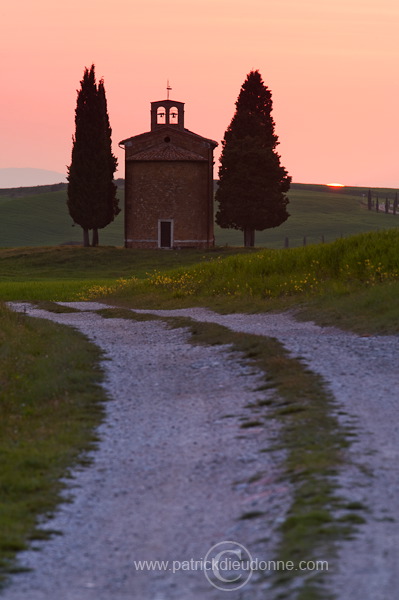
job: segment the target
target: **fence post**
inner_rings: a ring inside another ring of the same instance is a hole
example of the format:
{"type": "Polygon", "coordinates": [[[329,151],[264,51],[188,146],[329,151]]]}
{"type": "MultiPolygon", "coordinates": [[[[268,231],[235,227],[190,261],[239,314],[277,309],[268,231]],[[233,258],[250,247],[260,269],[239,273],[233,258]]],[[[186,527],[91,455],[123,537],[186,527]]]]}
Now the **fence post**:
{"type": "Polygon", "coordinates": [[[289,239],[286,235],[284,242],[284,248],[289,248],[289,239]]]}
{"type": "Polygon", "coordinates": [[[372,208],[372,202],[371,189],[369,189],[368,192],[368,210],[371,210],[372,208]]]}

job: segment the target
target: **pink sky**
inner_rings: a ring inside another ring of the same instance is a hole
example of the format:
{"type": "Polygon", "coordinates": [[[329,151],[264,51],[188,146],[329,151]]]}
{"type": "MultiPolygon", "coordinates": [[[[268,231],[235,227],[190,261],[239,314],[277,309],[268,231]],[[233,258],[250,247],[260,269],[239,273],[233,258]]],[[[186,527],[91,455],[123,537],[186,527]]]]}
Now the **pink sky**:
{"type": "Polygon", "coordinates": [[[273,96],[276,126],[282,163],[297,182],[340,182],[351,185],[399,187],[398,139],[399,135],[399,0],[107,0],[71,0],[61,3],[51,0],[16,0],[2,4],[0,10],[1,144],[0,167],[31,167],[65,172],[70,159],[77,89],[85,67],[95,63],[98,78],[104,77],[115,152],[121,162],[117,176],[124,176],[123,155],[117,144],[121,139],[149,130],[149,102],[165,98],[167,78],[173,89],[170,97],[186,103],[186,126],[193,131],[220,142],[234,112],[234,105],[242,83],[250,70],[259,69],[273,96]]]}

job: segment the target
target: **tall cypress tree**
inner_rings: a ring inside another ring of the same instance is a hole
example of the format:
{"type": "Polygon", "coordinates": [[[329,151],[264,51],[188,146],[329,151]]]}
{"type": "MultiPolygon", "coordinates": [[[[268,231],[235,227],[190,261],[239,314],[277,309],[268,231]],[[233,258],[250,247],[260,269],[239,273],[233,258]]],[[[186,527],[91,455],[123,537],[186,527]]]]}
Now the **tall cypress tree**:
{"type": "Polygon", "coordinates": [[[98,229],[103,228],[111,222],[120,211],[116,194],[116,186],[113,181],[113,175],[117,166],[117,158],[112,154],[111,137],[112,131],[110,127],[103,79],[97,86],[95,78],[95,67],[93,64],[90,69],[85,68],[81,88],[78,92],[77,103],[75,114],[75,134],[73,142],[71,165],[68,169],[68,208],[73,221],[83,228],[83,246],[89,246],[89,230],[93,230],[93,246],[98,245],[98,229]]]}
{"type": "Polygon", "coordinates": [[[215,197],[219,205],[215,221],[223,228],[232,228],[244,231],[244,246],[254,246],[255,231],[279,226],[289,217],[286,207],[289,201],[285,194],[289,190],[291,179],[284,167],[280,165],[280,157],[275,150],[279,140],[275,132],[275,124],[271,115],[272,107],[271,92],[264,84],[259,71],[251,71],[243,84],[236,103],[236,111],[230,124],[225,133],[222,143],[221,165],[219,171],[219,185],[215,197]]]}

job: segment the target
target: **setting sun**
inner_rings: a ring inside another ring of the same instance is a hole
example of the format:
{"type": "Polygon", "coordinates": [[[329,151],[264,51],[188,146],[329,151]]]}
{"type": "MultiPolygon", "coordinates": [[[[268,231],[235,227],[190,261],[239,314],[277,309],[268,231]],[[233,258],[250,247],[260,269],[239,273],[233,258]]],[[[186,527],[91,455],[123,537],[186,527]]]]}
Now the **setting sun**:
{"type": "Polygon", "coordinates": [[[330,187],[335,187],[339,188],[341,187],[345,187],[345,185],[340,183],[327,183],[329,184],[325,184],[330,187]]]}

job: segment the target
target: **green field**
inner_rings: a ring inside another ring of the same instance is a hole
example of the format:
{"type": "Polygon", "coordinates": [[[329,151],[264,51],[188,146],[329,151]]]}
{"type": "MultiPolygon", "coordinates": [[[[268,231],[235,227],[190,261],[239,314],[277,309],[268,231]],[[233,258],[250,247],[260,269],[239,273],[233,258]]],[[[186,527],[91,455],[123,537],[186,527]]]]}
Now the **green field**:
{"type": "MultiPolygon", "coordinates": [[[[399,216],[372,211],[368,211],[364,204],[368,190],[364,188],[349,188],[332,190],[325,186],[319,185],[293,184],[291,191],[288,195],[290,200],[288,210],[291,215],[285,223],[278,228],[266,230],[262,232],[256,232],[255,239],[256,245],[260,247],[283,248],[287,236],[290,248],[303,245],[305,235],[307,244],[316,244],[322,242],[323,237],[325,242],[330,242],[341,237],[347,237],[358,233],[381,230],[399,226],[399,216]]],[[[238,231],[222,229],[216,227],[215,231],[217,244],[243,245],[243,234],[238,231]]],[[[389,197],[393,201],[395,190],[378,189],[373,191],[373,198],[377,195],[381,198],[389,197]]]]}
{"type": "MultiPolygon", "coordinates": [[[[325,242],[363,232],[381,230],[399,226],[399,216],[387,215],[382,212],[369,211],[361,204],[367,192],[367,188],[346,188],[342,190],[332,190],[325,186],[298,184],[294,184],[289,194],[290,202],[289,206],[290,218],[279,228],[256,232],[256,245],[260,247],[283,248],[287,236],[291,247],[303,245],[304,236],[308,244],[321,242],[323,237],[325,242]]],[[[5,195],[5,189],[0,195],[0,247],[49,246],[82,242],[82,232],[80,226],[73,226],[66,205],[66,190],[24,195],[23,187],[18,196],[5,195]]],[[[118,190],[122,211],[108,227],[100,231],[100,245],[122,247],[124,242],[123,189],[118,190]]],[[[243,234],[239,231],[222,229],[215,227],[216,245],[243,246],[243,234]]],[[[374,196],[378,195],[381,200],[387,197],[393,199],[395,191],[380,189],[372,191],[374,196]]]]}
{"type": "Polygon", "coordinates": [[[85,248],[81,246],[63,246],[47,247],[6,248],[0,249],[0,300],[67,300],[75,299],[85,290],[94,286],[113,286],[118,279],[132,277],[144,279],[158,270],[167,270],[213,260],[219,256],[227,256],[238,253],[252,253],[253,250],[226,248],[208,251],[196,250],[175,251],[147,250],[128,250],[111,246],[92,248],[85,248]]]}
{"type": "MultiPolygon", "coordinates": [[[[82,231],[80,227],[74,226],[68,212],[66,202],[66,190],[19,197],[0,196],[0,247],[41,246],[52,246],[61,244],[76,243],[82,243],[82,231]]],[[[116,246],[123,246],[123,213],[121,213],[114,222],[104,230],[100,230],[100,244],[116,246]]]]}

